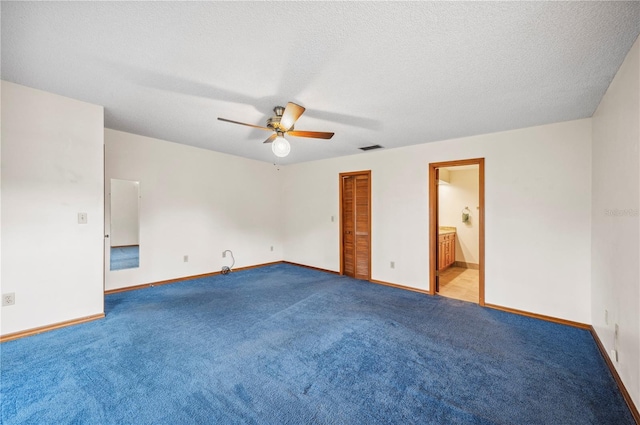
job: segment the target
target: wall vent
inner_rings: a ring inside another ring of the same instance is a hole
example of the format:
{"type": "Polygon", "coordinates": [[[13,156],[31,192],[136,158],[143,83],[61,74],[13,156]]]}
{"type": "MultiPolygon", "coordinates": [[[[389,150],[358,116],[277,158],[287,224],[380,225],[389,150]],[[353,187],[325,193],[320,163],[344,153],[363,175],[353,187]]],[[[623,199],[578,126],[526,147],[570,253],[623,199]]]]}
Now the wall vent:
{"type": "Polygon", "coordinates": [[[362,147],[358,148],[363,151],[367,151],[377,149],[383,148],[383,146],[379,145],[372,145],[370,146],[362,147]]]}

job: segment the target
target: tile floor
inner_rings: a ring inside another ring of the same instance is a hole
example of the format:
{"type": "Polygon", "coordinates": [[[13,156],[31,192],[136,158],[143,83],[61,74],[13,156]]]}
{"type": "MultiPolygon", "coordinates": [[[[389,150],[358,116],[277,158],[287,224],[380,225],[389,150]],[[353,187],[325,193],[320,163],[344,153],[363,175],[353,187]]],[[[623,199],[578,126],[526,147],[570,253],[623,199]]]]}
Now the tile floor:
{"type": "Polygon", "coordinates": [[[439,295],[451,298],[477,303],[479,302],[479,270],[456,267],[450,267],[440,273],[440,286],[439,295]]]}

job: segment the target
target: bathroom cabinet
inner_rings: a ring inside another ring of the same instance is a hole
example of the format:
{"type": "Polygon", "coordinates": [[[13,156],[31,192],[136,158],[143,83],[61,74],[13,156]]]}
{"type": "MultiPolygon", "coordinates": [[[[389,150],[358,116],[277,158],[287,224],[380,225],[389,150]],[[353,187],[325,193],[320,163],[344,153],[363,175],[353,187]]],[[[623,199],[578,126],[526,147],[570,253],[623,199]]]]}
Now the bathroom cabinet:
{"type": "Polygon", "coordinates": [[[438,256],[438,270],[443,270],[451,266],[455,261],[455,240],[456,236],[455,232],[451,232],[447,233],[439,233],[438,256]]]}

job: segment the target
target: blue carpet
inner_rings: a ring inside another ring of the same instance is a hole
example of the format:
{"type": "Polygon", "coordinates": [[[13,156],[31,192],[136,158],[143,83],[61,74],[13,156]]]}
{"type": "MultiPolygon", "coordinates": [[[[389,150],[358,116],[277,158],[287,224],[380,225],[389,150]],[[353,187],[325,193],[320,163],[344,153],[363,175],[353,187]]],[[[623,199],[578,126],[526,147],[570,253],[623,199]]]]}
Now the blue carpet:
{"type": "Polygon", "coordinates": [[[632,418],[592,338],[587,331],[484,308],[469,303],[405,291],[284,264],[106,296],[106,319],[1,344],[2,421],[6,424],[360,424],[633,424],[632,418]]]}
{"type": "Polygon", "coordinates": [[[139,246],[128,246],[126,247],[112,247],[110,253],[110,270],[118,270],[131,268],[135,268],[139,267],[139,246]]]}

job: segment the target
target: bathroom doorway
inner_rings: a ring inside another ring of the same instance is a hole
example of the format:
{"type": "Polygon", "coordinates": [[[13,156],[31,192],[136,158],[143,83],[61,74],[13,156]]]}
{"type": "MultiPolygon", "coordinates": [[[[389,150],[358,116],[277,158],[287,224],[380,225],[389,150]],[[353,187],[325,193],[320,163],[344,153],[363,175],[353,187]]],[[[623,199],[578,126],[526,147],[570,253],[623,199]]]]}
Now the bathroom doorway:
{"type": "Polygon", "coordinates": [[[462,160],[429,164],[430,212],[430,293],[484,305],[484,158],[462,160]]]}

